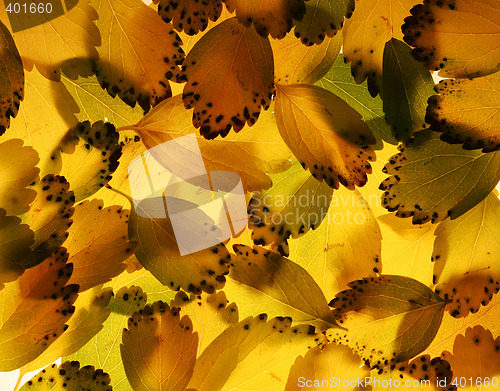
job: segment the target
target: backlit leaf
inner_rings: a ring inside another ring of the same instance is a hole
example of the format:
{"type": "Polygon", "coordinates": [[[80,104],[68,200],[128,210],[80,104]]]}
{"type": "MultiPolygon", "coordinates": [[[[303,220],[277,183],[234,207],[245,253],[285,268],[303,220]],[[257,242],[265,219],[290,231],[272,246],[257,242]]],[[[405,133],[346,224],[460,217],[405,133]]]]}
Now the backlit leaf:
{"type": "Polygon", "coordinates": [[[465,151],[458,145],[450,145],[440,140],[438,134],[430,130],[416,132],[415,137],[400,147],[400,153],[391,158],[385,168],[385,172],[391,176],[381,183],[380,189],[385,191],[382,200],[383,206],[390,211],[397,211],[396,215],[403,218],[412,216],[413,224],[420,224],[430,221],[434,223],[441,221],[450,216],[454,219],[460,216],[483,200],[492,190],[498,182],[500,175],[500,154],[496,153],[484,154],[478,151],[465,151]]]}
{"type": "Polygon", "coordinates": [[[439,75],[443,77],[453,77],[472,78],[493,73],[499,71],[500,55],[500,48],[497,43],[500,36],[500,27],[498,23],[500,12],[498,0],[425,0],[423,4],[417,5],[411,9],[411,16],[407,17],[402,27],[405,41],[416,48],[411,52],[417,60],[424,61],[427,68],[431,70],[440,71],[439,75]]]}
{"type": "Polygon", "coordinates": [[[298,21],[302,20],[306,11],[304,0],[271,0],[267,1],[255,0],[223,0],[230,12],[236,11],[236,15],[238,19],[245,27],[250,27],[252,22],[258,34],[265,38],[270,34],[273,38],[282,39],[291,29],[294,23],[294,20],[298,21]]]}
{"type": "Polygon", "coordinates": [[[473,149],[482,148],[484,153],[500,149],[500,129],[498,124],[500,120],[500,108],[498,103],[500,99],[500,72],[491,75],[470,80],[443,80],[434,88],[438,94],[430,98],[427,112],[426,121],[431,124],[431,129],[442,132],[441,139],[447,142],[463,144],[464,149],[473,149]]]}
{"type": "Polygon", "coordinates": [[[53,364],[40,372],[19,389],[22,391],[47,391],[55,389],[83,390],[102,391],[111,391],[110,378],[108,374],[103,372],[101,368],[96,370],[93,366],[85,366],[81,368],[79,362],[75,361],[71,362],[67,361],[58,366],[53,364]]]}
{"type": "Polygon", "coordinates": [[[291,318],[278,317],[267,321],[267,315],[262,314],[257,317],[247,318],[235,325],[228,328],[211,343],[197,360],[193,376],[188,386],[199,391],[237,390],[248,390],[283,389],[290,369],[297,355],[303,355],[311,348],[325,344],[325,337],[321,334],[315,334],[313,326],[303,325],[291,327],[291,318]]]}
{"type": "Polygon", "coordinates": [[[122,338],[121,355],[128,379],[133,389],[137,391],[164,390],[183,391],[190,379],[195,365],[198,342],[198,334],[193,331],[192,323],[188,315],[180,318],[179,309],[175,307],[170,308],[167,304],[159,301],[152,305],[148,305],[139,312],[134,313],[128,321],[127,328],[123,330],[122,338]]]}
{"type": "Polygon", "coordinates": [[[75,265],[70,282],[80,284],[80,291],[84,291],[92,287],[105,283],[125,270],[126,265],[123,261],[133,253],[136,244],[128,241],[128,227],[129,211],[117,205],[104,208],[101,200],[94,199],[76,205],[73,217],[74,222],[69,231],[69,235],[65,244],[70,254],[70,260],[75,265]]]}
{"type": "Polygon", "coordinates": [[[0,134],[1,136],[10,125],[10,117],[16,117],[20,104],[24,97],[24,73],[22,61],[13,39],[10,33],[4,24],[0,20],[0,56],[2,59],[0,66],[0,73],[2,76],[0,83],[0,134]]]}
{"type": "Polygon", "coordinates": [[[379,369],[387,364],[391,365],[408,360],[420,353],[431,343],[437,332],[442,319],[446,302],[437,295],[429,288],[417,281],[407,277],[392,275],[382,275],[384,276],[350,282],[351,289],[338,293],[329,305],[334,306],[341,325],[347,327],[348,331],[336,331],[329,330],[329,340],[348,345],[372,368],[379,369]]]}
{"type": "MultiPolygon", "coordinates": [[[[302,267],[278,254],[269,251],[261,247],[256,246],[252,248],[242,245],[233,245],[237,257],[232,258],[229,278],[245,285],[246,296],[250,302],[260,302],[259,309],[271,314],[278,313],[289,315],[296,321],[318,324],[321,328],[337,326],[323,293],[312,277],[302,267]]],[[[227,293],[231,299],[232,290],[227,288],[227,293]]]]}
{"type": "Polygon", "coordinates": [[[480,203],[465,214],[452,221],[447,220],[440,223],[435,232],[436,238],[432,258],[435,262],[434,271],[435,277],[436,291],[440,296],[453,301],[446,307],[454,317],[462,317],[478,311],[481,305],[488,305],[494,294],[500,292],[500,266],[494,260],[500,256],[500,243],[498,239],[500,235],[500,202],[495,191],[480,203]]]}
{"type": "Polygon", "coordinates": [[[410,49],[405,43],[393,38],[385,46],[383,61],[384,72],[382,81],[383,91],[384,112],[386,113],[386,119],[392,126],[394,136],[398,140],[406,141],[414,132],[426,127],[424,122],[428,98],[433,94],[434,82],[430,73],[420,63],[413,59],[410,53],[410,49]]]}
{"type": "Polygon", "coordinates": [[[261,112],[261,108],[268,110],[273,92],[274,64],[270,41],[259,36],[253,27],[246,28],[234,17],[215,26],[196,43],[185,59],[183,67],[185,71],[180,80],[188,79],[182,95],[186,109],[194,108],[193,117],[193,124],[205,138],[212,139],[218,135],[227,136],[232,126],[236,132],[241,130],[247,122],[250,127],[256,122],[261,112]]]}
{"type": "Polygon", "coordinates": [[[340,183],[352,190],[356,186],[363,186],[367,180],[367,174],[372,172],[369,162],[375,160],[375,154],[369,145],[375,143],[375,139],[366,124],[361,120],[361,116],[344,101],[332,93],[319,87],[310,85],[295,85],[291,86],[279,85],[277,90],[276,109],[276,117],[280,133],[287,144],[304,168],[309,169],[314,177],[320,181],[325,181],[331,188],[338,189],[340,183]]]}
{"type": "Polygon", "coordinates": [[[291,168],[283,173],[272,175],[273,185],[270,189],[253,195],[248,205],[248,212],[250,216],[248,225],[252,232],[252,238],[255,244],[276,246],[278,251],[284,256],[288,256],[288,238],[299,238],[311,229],[316,229],[326,216],[332,197],[333,190],[324,182],[319,182],[300,166],[297,160],[291,168]]]}
{"type": "Polygon", "coordinates": [[[385,45],[391,38],[402,39],[401,26],[410,9],[415,5],[415,0],[357,0],[353,16],[346,21],[343,31],[344,42],[343,51],[345,61],[351,63],[351,68],[356,82],[360,83],[368,78],[368,89],[373,97],[379,93],[382,83],[383,56],[385,45]]]}
{"type": "Polygon", "coordinates": [[[172,22],[176,30],[183,31],[189,35],[194,35],[201,31],[203,31],[207,28],[209,20],[216,21],[221,15],[223,7],[222,0],[180,0],[159,0],[158,9],[159,14],[166,23],[172,22]]]}
{"type": "Polygon", "coordinates": [[[333,2],[328,0],[309,0],[306,4],[306,13],[303,19],[297,23],[295,30],[295,36],[301,39],[302,43],[309,46],[322,43],[326,37],[332,37],[343,27],[344,21],[344,17],[350,18],[354,10],[355,4],[355,0],[341,0],[333,2]]]}
{"type": "Polygon", "coordinates": [[[102,35],[102,44],[98,49],[100,59],[97,64],[96,74],[101,85],[113,97],[117,96],[134,108],[136,101],[145,111],[172,95],[169,82],[178,76],[180,70],[179,66],[184,58],[184,51],[180,48],[181,42],[172,25],[163,22],[156,12],[139,0],[92,0],[92,5],[99,11],[99,19],[97,23],[102,35]]]}
{"type": "Polygon", "coordinates": [[[0,322],[0,371],[9,371],[20,367],[28,363],[37,357],[67,329],[66,323],[75,310],[73,304],[77,297],[78,285],[66,285],[71,274],[73,264],[67,263],[68,255],[65,248],[61,248],[44,262],[37,266],[27,270],[17,281],[7,284],[0,294],[0,307],[2,315],[0,322]]]}

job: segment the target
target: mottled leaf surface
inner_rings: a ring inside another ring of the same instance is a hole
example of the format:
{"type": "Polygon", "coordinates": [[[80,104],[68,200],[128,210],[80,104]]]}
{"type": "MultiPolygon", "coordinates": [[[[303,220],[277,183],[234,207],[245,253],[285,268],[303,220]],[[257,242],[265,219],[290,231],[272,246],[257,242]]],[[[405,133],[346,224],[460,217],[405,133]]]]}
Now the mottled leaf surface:
{"type": "Polygon", "coordinates": [[[221,15],[223,8],[222,0],[160,0],[158,6],[158,13],[166,23],[172,22],[176,30],[183,31],[189,35],[194,35],[207,28],[209,20],[216,21],[221,15]]]}

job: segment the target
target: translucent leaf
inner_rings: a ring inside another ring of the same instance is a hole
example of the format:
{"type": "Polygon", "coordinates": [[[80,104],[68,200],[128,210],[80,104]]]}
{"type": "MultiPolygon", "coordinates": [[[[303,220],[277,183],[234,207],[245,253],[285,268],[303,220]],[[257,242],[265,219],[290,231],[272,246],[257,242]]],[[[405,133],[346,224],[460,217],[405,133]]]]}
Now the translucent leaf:
{"type": "Polygon", "coordinates": [[[367,180],[367,174],[372,172],[369,162],[375,160],[375,154],[368,144],[375,144],[375,139],[366,124],[361,120],[361,116],[344,101],[332,93],[319,87],[310,85],[295,85],[291,86],[279,85],[277,90],[276,107],[276,117],[280,133],[285,141],[304,168],[309,169],[314,177],[320,181],[325,181],[331,188],[338,189],[340,183],[352,190],[356,186],[363,186],[367,180]]]}
{"type": "MultiPolygon", "coordinates": [[[[290,167],[289,159],[294,155],[280,137],[271,105],[270,110],[261,114],[259,121],[250,129],[245,129],[238,133],[231,132],[223,139],[207,140],[198,135],[197,139],[207,171],[233,171],[241,177],[243,186],[246,191],[257,191],[271,187],[272,180],[266,173],[283,171],[290,167]],[[269,150],[273,151],[271,156],[269,150]]],[[[146,146],[150,148],[181,136],[189,135],[196,131],[192,124],[190,112],[185,110],[180,95],[159,104],[136,125],[132,127],[127,127],[137,132],[146,146]]],[[[111,181],[112,186],[117,182],[111,181]]]]}
{"type": "Polygon", "coordinates": [[[1,136],[10,125],[10,117],[16,117],[21,102],[24,98],[24,73],[22,61],[13,39],[10,33],[4,24],[0,20],[0,56],[2,59],[0,66],[0,74],[3,76],[0,84],[0,134],[1,136]]]}
{"type": "Polygon", "coordinates": [[[33,390],[40,391],[48,391],[54,389],[84,390],[101,391],[111,391],[112,387],[109,385],[110,381],[109,375],[100,369],[96,369],[92,366],[85,366],[81,368],[79,362],[75,361],[70,362],[66,361],[57,367],[56,363],[44,369],[36,375],[24,385],[20,389],[20,391],[29,391],[33,390]]]}
{"type": "Polygon", "coordinates": [[[80,111],[76,116],[80,122],[89,121],[93,123],[105,118],[117,127],[119,127],[135,123],[143,117],[144,112],[140,106],[132,108],[116,97],[112,98],[106,91],[102,89],[95,75],[87,78],[81,77],[75,80],[73,80],[63,75],[61,79],[65,86],[78,104],[80,111]]]}
{"type": "Polygon", "coordinates": [[[235,324],[239,321],[238,309],[235,303],[228,304],[225,293],[222,291],[210,295],[203,293],[197,297],[193,294],[188,295],[182,291],[176,294],[175,299],[171,302],[171,307],[176,307],[180,308],[182,314],[188,315],[193,324],[193,330],[198,333],[198,347],[197,349],[198,355],[220,334],[228,327],[235,324]]]}
{"type": "Polygon", "coordinates": [[[226,136],[232,126],[237,133],[247,124],[253,126],[261,113],[261,108],[268,109],[273,91],[274,66],[272,52],[269,40],[260,37],[252,27],[246,29],[235,17],[217,25],[208,31],[193,47],[186,58],[183,65],[184,73],[180,80],[187,80],[183,93],[183,101],[187,109],[194,108],[193,117],[193,124],[205,138],[212,139],[219,135],[226,136]]]}
{"type": "Polygon", "coordinates": [[[305,354],[307,350],[315,346],[324,345],[326,341],[322,334],[316,334],[312,326],[303,325],[291,327],[291,318],[278,317],[267,321],[267,315],[262,314],[257,317],[250,317],[227,329],[221,334],[208,346],[197,360],[193,376],[188,387],[202,391],[232,390],[283,389],[290,369],[297,355],[305,354]]]}
{"type": "Polygon", "coordinates": [[[319,45],[311,46],[306,46],[300,43],[292,34],[289,34],[282,39],[270,39],[271,46],[273,51],[275,70],[275,80],[281,84],[315,83],[328,72],[338,56],[342,45],[342,39],[341,34],[336,35],[332,38],[328,37],[319,45]]]}
{"type": "MultiPolygon", "coordinates": [[[[335,192],[324,220],[318,228],[295,240],[290,240],[290,258],[306,270],[312,276],[327,298],[331,298],[340,291],[348,288],[348,282],[362,278],[374,276],[382,271],[381,254],[381,235],[380,228],[366,199],[358,192],[342,188],[335,192]]],[[[318,199],[310,198],[313,202],[318,202],[318,199]]]]}
{"type": "Polygon", "coordinates": [[[52,157],[55,172],[58,167],[62,167],[59,174],[64,176],[70,183],[77,201],[81,201],[93,194],[107,183],[111,179],[111,175],[117,168],[121,154],[121,147],[118,143],[119,136],[114,127],[111,123],[100,121],[91,124],[85,121],[70,129],[58,147],[52,152],[52,157]]]}
{"type": "Polygon", "coordinates": [[[460,390],[487,390],[492,387],[496,387],[495,381],[500,373],[500,337],[494,338],[490,330],[484,329],[481,325],[477,325],[472,328],[467,328],[464,334],[459,334],[454,341],[453,353],[445,350],[441,356],[450,363],[453,370],[454,375],[458,380],[458,384],[460,384],[460,379],[467,378],[466,387],[460,387],[460,390]]]}
{"type": "Polygon", "coordinates": [[[39,160],[37,151],[28,146],[23,146],[23,140],[17,139],[13,139],[0,143],[0,171],[2,175],[0,179],[0,206],[10,215],[17,215],[25,213],[29,210],[29,204],[36,198],[36,191],[26,188],[37,179],[40,169],[36,167],[39,160]]]}
{"type": "Polygon", "coordinates": [[[352,282],[349,285],[351,289],[341,292],[329,304],[334,307],[341,325],[347,327],[349,331],[335,331],[329,330],[329,340],[348,345],[370,366],[375,369],[379,369],[385,365],[391,365],[408,360],[420,353],[432,342],[440,326],[446,302],[437,295],[428,287],[417,281],[407,277],[392,275],[385,275],[352,282]]]}
{"type": "Polygon", "coordinates": [[[472,78],[493,73],[499,71],[500,49],[498,45],[500,11],[496,0],[447,0],[443,1],[427,0],[422,4],[417,5],[411,9],[411,16],[407,17],[402,27],[405,41],[416,48],[411,52],[417,60],[424,61],[427,69],[438,71],[441,77],[453,77],[472,78]]]}
{"type": "Polygon", "coordinates": [[[97,288],[79,294],[75,304],[75,312],[68,322],[68,329],[57,339],[39,356],[34,360],[21,368],[21,376],[29,372],[49,365],[59,358],[73,353],[77,351],[82,347],[103,328],[103,323],[111,313],[110,309],[106,307],[113,294],[112,288],[97,288]]]}
{"type": "Polygon", "coordinates": [[[158,13],[166,23],[172,22],[176,30],[183,31],[189,35],[194,35],[201,31],[204,31],[208,26],[208,20],[216,21],[221,16],[223,5],[222,0],[206,0],[202,1],[196,0],[183,0],[179,1],[171,0],[160,0],[158,6],[158,13]]]}
{"type": "Polygon", "coordinates": [[[394,38],[401,40],[403,36],[400,28],[411,7],[415,5],[415,0],[358,0],[352,17],[346,21],[343,32],[344,40],[343,52],[345,61],[351,63],[351,68],[356,82],[360,83],[368,78],[368,88],[372,96],[378,95],[382,83],[383,55],[386,42],[394,38]]]}
{"type": "Polygon", "coordinates": [[[442,80],[435,88],[438,94],[430,98],[427,112],[426,121],[431,124],[431,129],[442,132],[441,139],[447,142],[463,144],[464,149],[475,149],[482,148],[483,152],[490,152],[500,149],[500,129],[498,125],[500,118],[500,111],[498,103],[500,99],[500,73],[470,80],[442,80]]]}
{"type": "Polygon", "coordinates": [[[383,146],[382,140],[391,144],[396,144],[397,142],[392,135],[390,126],[386,123],[382,100],[380,97],[371,97],[367,89],[367,83],[366,81],[361,84],[357,84],[351,74],[351,69],[349,65],[344,63],[342,54],[337,59],[326,75],[316,84],[321,87],[332,92],[346,102],[360,114],[363,120],[372,131],[377,141],[375,149],[381,149],[383,146]]]}
{"type": "Polygon", "coordinates": [[[363,366],[359,356],[355,355],[349,347],[330,343],[322,348],[318,346],[311,349],[303,356],[298,356],[290,370],[286,386],[285,391],[298,391],[309,388],[304,384],[306,379],[311,381],[312,389],[319,391],[328,391],[332,389],[336,389],[355,390],[359,391],[363,389],[342,387],[344,381],[348,381],[349,385],[358,383],[358,379],[363,379],[368,377],[369,371],[363,366]],[[328,379],[325,383],[324,379],[328,379]]]}
{"type": "Polygon", "coordinates": [[[390,211],[397,211],[396,215],[403,218],[412,216],[412,222],[417,225],[430,221],[434,223],[441,221],[450,216],[455,219],[476,205],[488,195],[498,182],[500,175],[500,157],[498,153],[483,154],[477,151],[467,151],[456,145],[451,145],[439,140],[439,135],[429,129],[419,132],[404,145],[400,147],[400,153],[391,158],[385,168],[385,172],[391,176],[381,183],[380,189],[385,191],[382,200],[383,206],[390,211]]]}
{"type": "Polygon", "coordinates": [[[0,371],[9,371],[20,367],[28,363],[37,357],[67,329],[66,323],[75,310],[73,304],[77,297],[78,285],[66,285],[72,271],[72,264],[67,263],[68,255],[64,248],[60,248],[49,259],[37,266],[27,270],[17,281],[7,284],[0,294],[0,307],[2,314],[0,321],[0,371]]]}
{"type": "MultiPolygon", "coordinates": [[[[98,17],[96,10],[90,6],[89,1],[78,1],[70,10],[56,18],[47,21],[46,14],[32,13],[28,16],[22,12],[23,17],[16,20],[16,26],[11,26],[11,29],[16,31],[13,35],[16,45],[22,58],[25,70],[32,71],[35,64],[39,72],[47,78],[55,81],[60,80],[62,66],[77,59],[96,60],[98,55],[95,47],[101,45],[101,39],[99,31],[94,22],[98,17]],[[33,22],[33,18],[39,20],[34,24],[28,25],[33,22]]],[[[4,24],[10,26],[5,6],[0,9],[0,18],[4,24]]]]}
{"type": "MultiPolygon", "coordinates": [[[[231,261],[230,278],[245,286],[247,301],[261,304],[258,308],[272,314],[279,313],[293,316],[294,321],[318,324],[321,328],[337,326],[323,293],[312,277],[299,265],[277,254],[256,246],[252,248],[242,245],[233,245],[236,255],[231,261]]],[[[236,291],[229,288],[225,290],[230,298],[234,298],[230,295],[236,291]]]]}
{"type": "Polygon", "coordinates": [[[113,98],[117,95],[133,108],[136,102],[145,110],[171,96],[169,81],[175,78],[180,72],[180,65],[184,58],[184,51],[180,48],[181,42],[172,25],[164,23],[155,11],[139,0],[92,0],[92,5],[99,10],[99,19],[97,23],[102,35],[102,44],[98,49],[100,59],[97,65],[96,74],[101,85],[113,98]]]}
{"type": "Polygon", "coordinates": [[[447,307],[453,317],[462,317],[478,311],[481,305],[488,305],[494,294],[500,292],[500,266],[494,261],[500,254],[500,243],[498,239],[500,235],[500,202],[495,191],[479,204],[465,214],[452,221],[447,220],[440,223],[435,232],[436,238],[432,258],[435,262],[434,271],[434,281],[436,285],[436,293],[448,300],[453,300],[447,307]]]}
{"type": "Polygon", "coordinates": [[[392,126],[394,136],[398,140],[405,141],[415,132],[426,126],[424,122],[428,98],[433,94],[434,82],[430,73],[419,63],[414,60],[410,53],[410,49],[405,43],[393,38],[385,46],[383,61],[384,76],[382,81],[384,109],[386,119],[392,126]]]}
{"type": "Polygon", "coordinates": [[[246,27],[250,27],[252,22],[258,34],[265,38],[270,34],[273,38],[282,39],[290,31],[294,24],[294,20],[298,21],[302,20],[306,11],[304,0],[274,0],[270,1],[252,0],[223,0],[230,12],[236,11],[237,19],[246,27]]]}
{"type": "Polygon", "coordinates": [[[30,188],[36,191],[36,199],[30,204],[30,209],[22,218],[23,222],[29,225],[30,229],[34,231],[34,243],[32,246],[33,251],[30,255],[22,261],[22,265],[26,268],[35,266],[47,258],[62,245],[68,236],[68,229],[74,220],[70,219],[74,212],[73,206],[75,199],[73,192],[69,190],[70,185],[64,177],[49,174],[39,180],[30,188]]]}
{"type": "Polygon", "coordinates": [[[80,284],[80,291],[84,291],[92,287],[105,283],[125,270],[126,265],[123,261],[132,254],[136,244],[128,240],[128,227],[129,211],[117,205],[104,208],[101,200],[94,199],[90,201],[85,201],[75,206],[75,212],[73,216],[74,223],[69,230],[69,235],[65,244],[70,254],[70,260],[74,265],[74,270],[70,282],[80,284]]]}
{"type": "Polygon", "coordinates": [[[288,243],[288,238],[299,238],[311,229],[316,229],[326,216],[332,197],[333,190],[324,182],[319,182],[303,169],[296,160],[290,170],[272,176],[273,185],[270,189],[253,195],[248,205],[248,212],[250,216],[248,225],[252,232],[252,238],[255,244],[276,246],[281,255],[289,256],[288,243]]]}
{"type": "Polygon", "coordinates": [[[303,19],[297,23],[295,30],[295,36],[301,39],[302,43],[309,46],[322,43],[326,37],[332,37],[343,27],[344,21],[344,17],[350,18],[354,10],[355,4],[355,0],[342,0],[333,2],[326,0],[309,0],[306,4],[306,13],[303,19]]]}

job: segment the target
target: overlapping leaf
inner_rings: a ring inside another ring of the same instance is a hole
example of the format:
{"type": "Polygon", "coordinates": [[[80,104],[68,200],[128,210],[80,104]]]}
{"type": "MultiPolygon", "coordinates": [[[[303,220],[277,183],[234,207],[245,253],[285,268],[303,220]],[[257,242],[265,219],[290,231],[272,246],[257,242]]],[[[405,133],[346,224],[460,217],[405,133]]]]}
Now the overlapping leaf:
{"type": "Polygon", "coordinates": [[[190,51],[183,65],[184,73],[180,80],[187,80],[183,93],[184,104],[187,109],[194,108],[193,124],[205,138],[212,139],[219,135],[226,136],[232,127],[238,133],[247,123],[250,127],[257,121],[262,109],[268,110],[273,92],[273,76],[274,66],[270,41],[259,36],[253,27],[245,28],[235,17],[217,25],[201,38],[190,51]]]}
{"type": "Polygon", "coordinates": [[[438,94],[430,98],[427,110],[426,121],[431,124],[431,129],[442,132],[441,139],[447,142],[463,144],[463,148],[470,149],[482,148],[483,152],[490,152],[500,149],[500,129],[498,124],[500,120],[500,107],[498,103],[500,99],[500,72],[491,75],[471,80],[443,80],[434,88],[438,94]]]}
{"type": "Polygon", "coordinates": [[[332,93],[317,86],[305,85],[295,85],[289,86],[279,85],[277,90],[276,117],[280,133],[285,141],[304,168],[309,169],[314,177],[320,181],[325,181],[330,187],[337,189],[340,183],[352,190],[356,186],[363,186],[367,180],[367,174],[372,172],[369,162],[375,160],[375,154],[369,145],[375,143],[375,139],[366,124],[361,120],[361,116],[344,101],[332,93]]]}
{"type": "MultiPolygon", "coordinates": [[[[158,9],[159,14],[166,23],[172,22],[176,30],[183,31],[189,35],[194,35],[201,31],[204,31],[208,26],[209,20],[216,21],[221,15],[223,7],[222,0],[181,0],[180,2],[175,0],[159,0],[158,9]]],[[[158,0],[153,1],[157,3],[158,0]]]]}
{"type": "Polygon", "coordinates": [[[500,156],[497,152],[488,154],[484,154],[477,151],[464,151],[461,146],[448,144],[440,140],[438,135],[430,130],[419,131],[406,145],[400,147],[400,153],[391,158],[385,168],[385,172],[391,176],[381,183],[380,189],[385,191],[382,200],[383,206],[390,211],[397,211],[396,216],[401,217],[412,217],[413,224],[421,224],[429,221],[438,222],[450,216],[454,219],[460,216],[483,200],[497,184],[500,177],[500,156]]]}
{"type": "Polygon", "coordinates": [[[402,27],[405,41],[416,48],[411,52],[417,60],[424,61],[427,69],[438,71],[441,77],[451,77],[472,78],[493,73],[499,71],[500,55],[500,48],[497,43],[500,36],[500,27],[498,23],[500,16],[500,11],[497,0],[425,0],[423,4],[417,5],[411,9],[411,16],[407,17],[402,27]]]}

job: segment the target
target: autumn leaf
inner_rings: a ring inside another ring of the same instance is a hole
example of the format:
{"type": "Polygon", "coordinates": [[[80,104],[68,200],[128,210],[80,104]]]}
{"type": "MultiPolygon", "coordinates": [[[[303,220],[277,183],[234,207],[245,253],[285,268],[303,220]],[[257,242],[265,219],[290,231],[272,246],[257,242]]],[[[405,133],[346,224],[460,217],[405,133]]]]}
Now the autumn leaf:
{"type": "Polygon", "coordinates": [[[208,20],[216,21],[221,15],[223,7],[222,0],[206,0],[202,1],[196,0],[183,0],[179,1],[171,0],[159,0],[158,9],[158,13],[166,23],[172,22],[176,30],[183,31],[189,35],[194,35],[208,28],[208,20]]]}
{"type": "Polygon", "coordinates": [[[423,351],[433,340],[439,328],[443,315],[446,302],[437,295],[429,288],[417,281],[407,277],[392,275],[385,275],[378,277],[367,278],[349,283],[350,289],[339,293],[330,303],[335,311],[341,325],[347,327],[347,331],[329,330],[327,335],[330,341],[347,345],[353,349],[371,368],[380,369],[385,365],[393,365],[410,359],[423,351]]]}
{"type": "Polygon", "coordinates": [[[226,136],[232,127],[238,133],[247,123],[250,127],[255,124],[261,112],[261,108],[268,110],[273,92],[273,73],[274,67],[272,51],[269,40],[260,37],[252,27],[247,28],[240,24],[236,18],[231,18],[215,26],[196,43],[185,59],[183,67],[184,73],[179,81],[187,81],[183,93],[183,100],[186,109],[194,108],[193,117],[193,124],[205,138],[212,139],[219,135],[226,136]]]}
{"type": "Polygon", "coordinates": [[[442,132],[441,139],[449,143],[463,144],[463,149],[475,149],[482,148],[482,152],[490,152],[500,149],[500,130],[498,126],[500,119],[500,106],[494,102],[500,102],[500,73],[490,75],[470,80],[443,80],[434,88],[438,94],[433,96],[429,99],[426,120],[431,125],[431,129],[442,132]]]}
{"type": "Polygon", "coordinates": [[[391,158],[385,168],[385,173],[392,175],[381,183],[380,189],[384,191],[382,202],[383,206],[390,211],[397,211],[396,215],[403,218],[412,216],[412,224],[420,224],[430,221],[435,223],[450,217],[454,219],[460,216],[483,200],[497,184],[500,177],[499,162],[500,157],[497,153],[483,154],[477,151],[467,151],[456,145],[451,145],[439,140],[439,136],[430,130],[425,130],[416,133],[414,137],[400,147],[400,153],[391,158]]]}
{"type": "Polygon", "coordinates": [[[10,33],[4,24],[0,20],[0,56],[3,60],[0,66],[0,73],[2,77],[0,84],[0,134],[1,136],[10,125],[10,117],[16,117],[19,109],[20,103],[24,98],[24,73],[22,61],[13,39],[10,33]]]}
{"type": "Polygon", "coordinates": [[[369,144],[375,143],[375,139],[366,124],[361,120],[361,116],[344,101],[332,93],[317,86],[305,85],[296,85],[290,86],[278,85],[275,111],[278,125],[282,137],[304,168],[309,170],[315,178],[326,183],[334,189],[338,189],[340,183],[352,190],[356,186],[363,186],[367,180],[367,174],[372,172],[369,162],[375,160],[375,155],[369,144]]]}
{"type": "Polygon", "coordinates": [[[499,71],[498,64],[500,60],[500,49],[498,45],[498,39],[500,35],[500,27],[498,23],[500,12],[497,0],[448,0],[444,1],[430,0],[425,0],[423,4],[416,5],[411,10],[411,16],[407,17],[402,28],[405,41],[414,48],[412,53],[417,60],[423,61],[428,69],[438,71],[440,76],[445,77],[473,78],[490,74],[499,71]]]}
{"type": "Polygon", "coordinates": [[[290,31],[294,24],[294,21],[298,21],[302,20],[306,11],[304,0],[273,0],[264,2],[259,0],[223,0],[230,12],[236,11],[236,15],[238,19],[245,27],[249,27],[253,24],[258,34],[265,38],[269,35],[277,39],[282,39],[290,31]]]}

